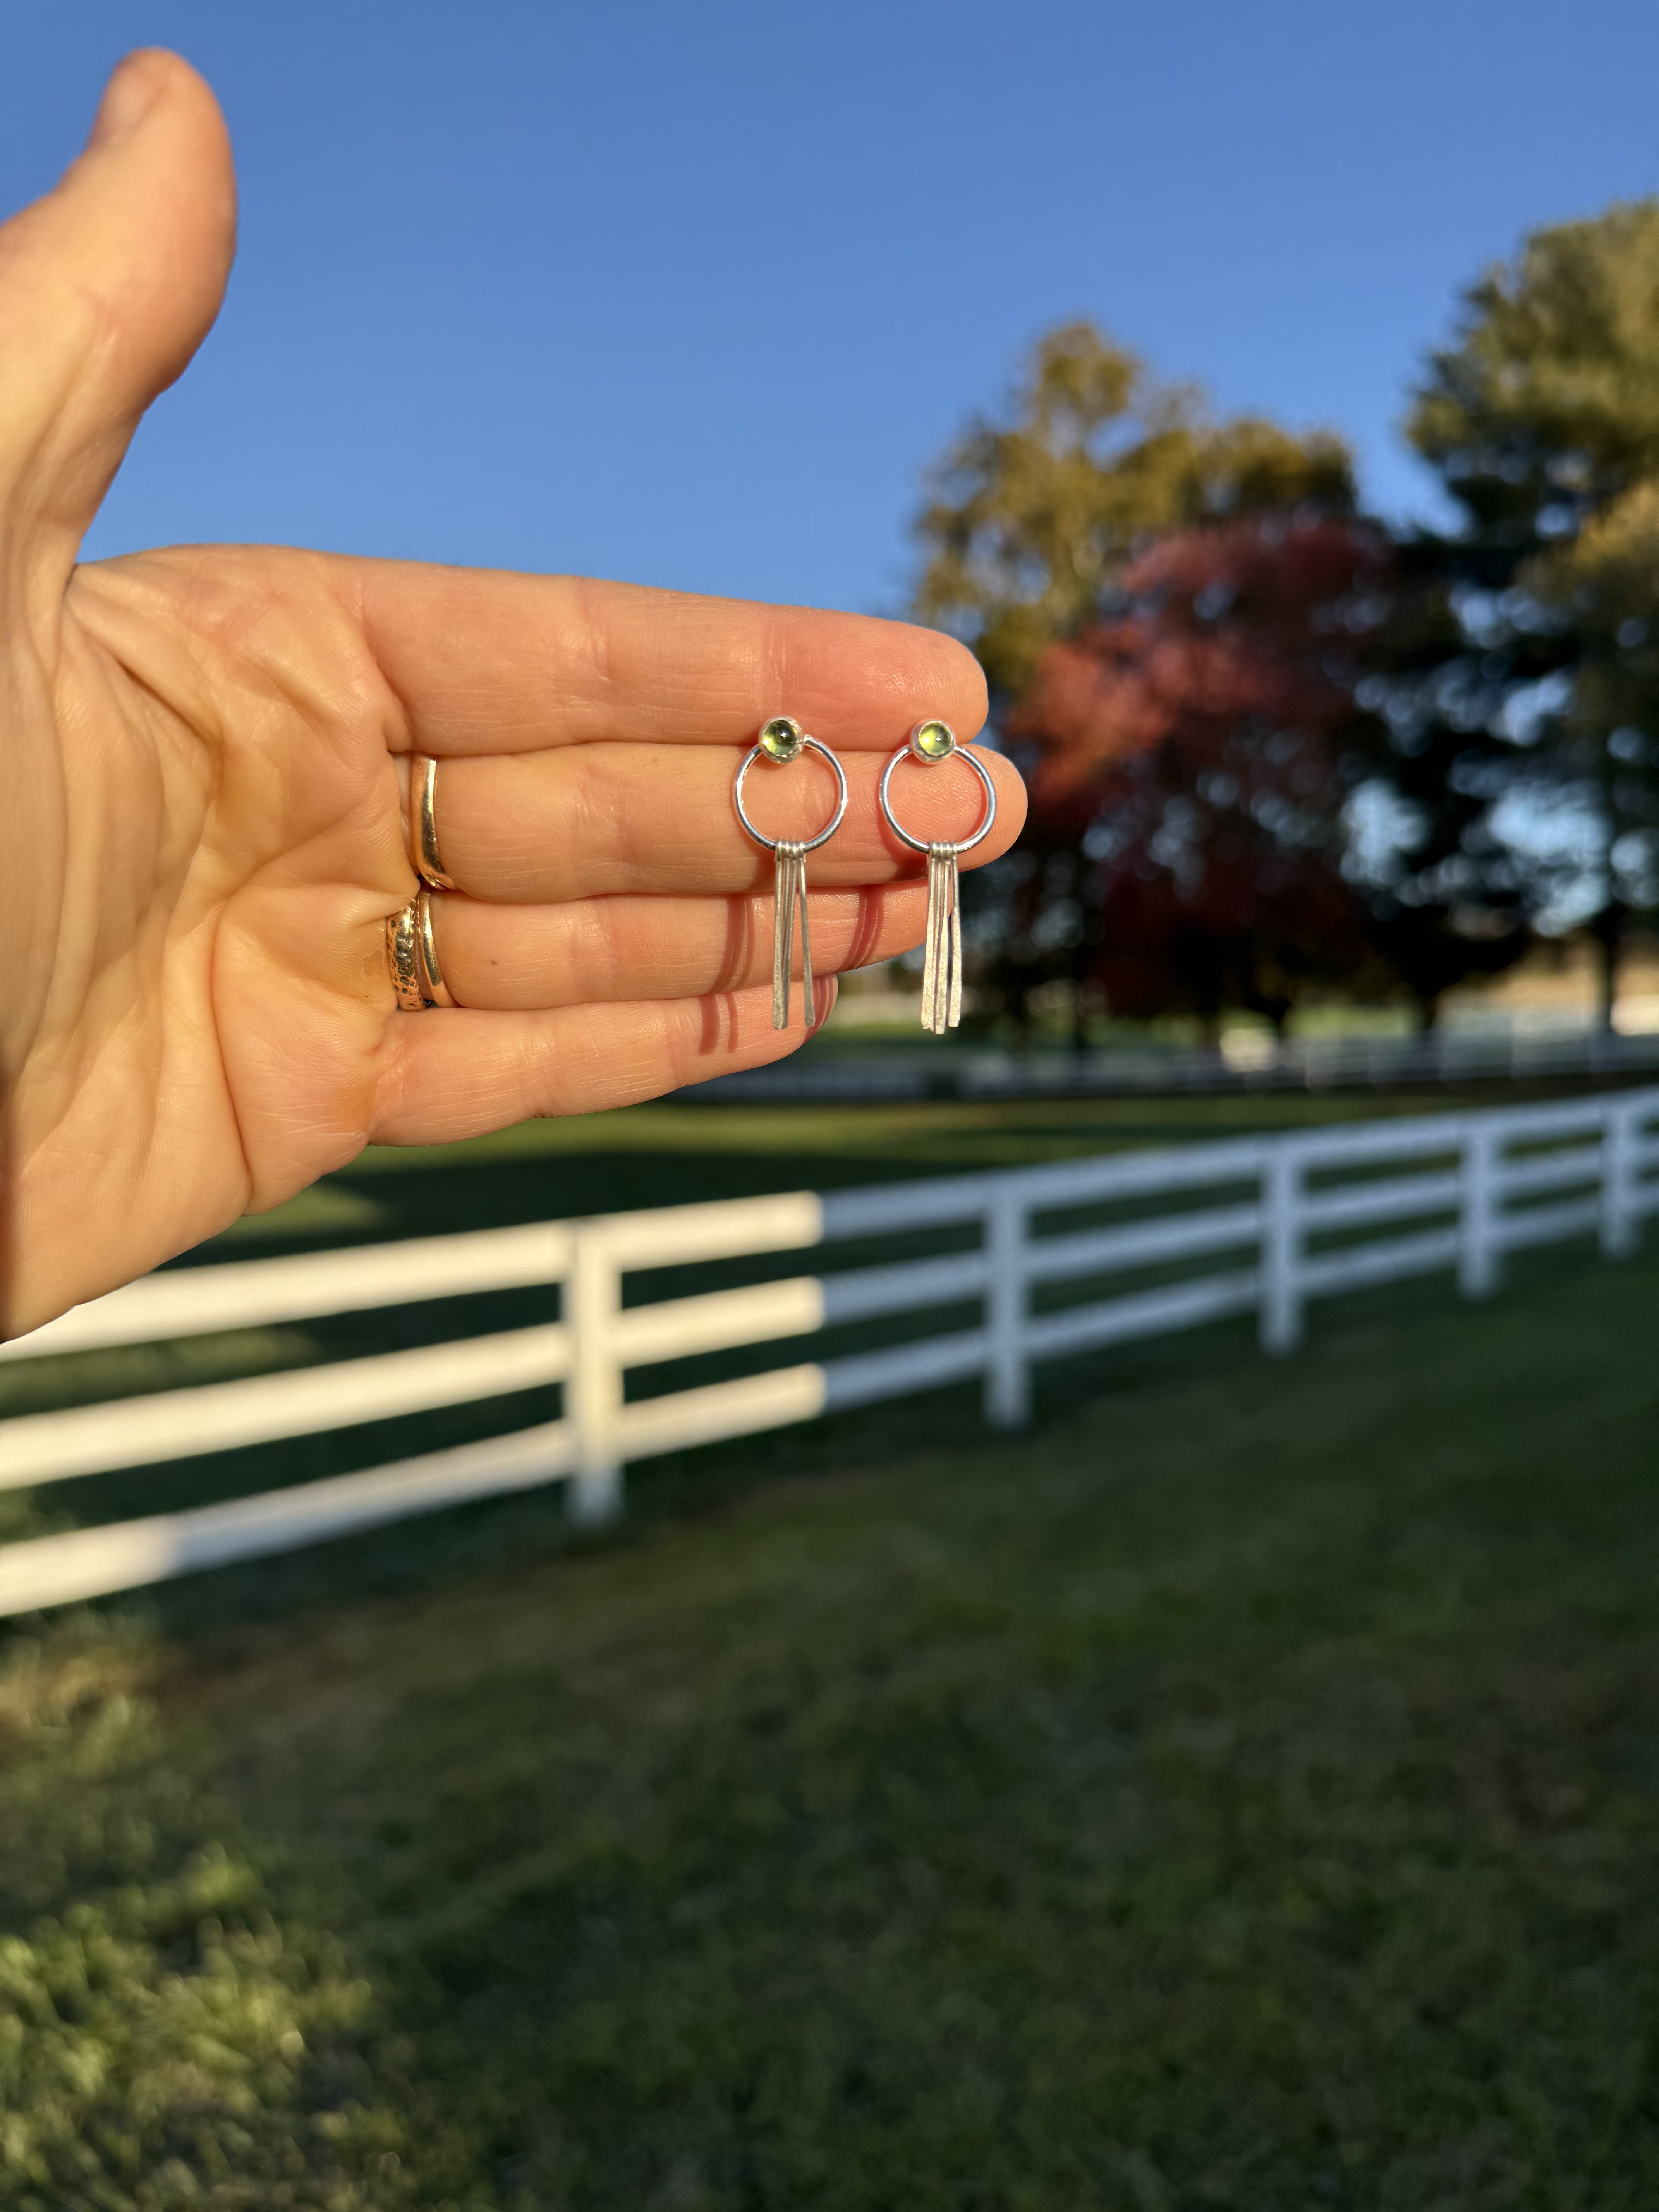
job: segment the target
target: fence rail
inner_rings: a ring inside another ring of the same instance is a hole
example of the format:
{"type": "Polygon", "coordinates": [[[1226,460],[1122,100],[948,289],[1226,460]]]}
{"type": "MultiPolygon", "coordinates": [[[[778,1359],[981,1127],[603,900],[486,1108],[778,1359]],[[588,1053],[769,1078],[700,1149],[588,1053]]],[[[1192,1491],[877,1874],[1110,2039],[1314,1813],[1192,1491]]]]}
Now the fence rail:
{"type": "Polygon", "coordinates": [[[1285,1353],[1300,1343],[1313,1300],[1449,1269],[1469,1297],[1491,1295],[1512,1251],[1590,1235],[1609,1259],[1629,1255],[1659,1204],[1659,1088],[1540,1106],[1419,1117],[830,1194],[793,1193],[166,1273],[113,1293],[0,1349],[17,1361],[510,1289],[557,1291],[558,1318],[456,1341],[0,1420],[0,1487],[13,1489],[309,1435],[544,1386],[562,1387],[560,1416],[519,1432],[246,1498],[0,1546],[0,1614],[80,1600],[548,1481],[566,1480],[576,1519],[599,1522],[619,1510],[627,1462],[979,1377],[991,1421],[1013,1427],[1029,1419],[1034,1364],[1255,1312],[1264,1349],[1285,1353]],[[630,1273],[941,1234],[972,1239],[966,1249],[833,1267],[826,1272],[627,1304],[630,1273]],[[628,1378],[661,1363],[775,1343],[884,1318],[918,1332],[904,1340],[630,1401],[628,1378]],[[976,1305],[975,1323],[941,1328],[944,1315],[976,1305]]]}

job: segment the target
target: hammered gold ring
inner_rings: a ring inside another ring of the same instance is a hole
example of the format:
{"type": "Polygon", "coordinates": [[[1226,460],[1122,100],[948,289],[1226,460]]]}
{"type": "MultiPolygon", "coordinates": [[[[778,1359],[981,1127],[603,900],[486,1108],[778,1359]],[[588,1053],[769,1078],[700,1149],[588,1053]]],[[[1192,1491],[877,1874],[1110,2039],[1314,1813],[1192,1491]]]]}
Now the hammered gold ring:
{"type": "Polygon", "coordinates": [[[386,919],[386,953],[398,1007],[403,1011],[422,1011],[428,1005],[422,975],[418,928],[418,901],[413,899],[399,912],[386,919]]]}
{"type": "Polygon", "coordinates": [[[459,887],[442,868],[435,818],[435,798],[438,761],[433,757],[416,755],[411,757],[409,819],[409,854],[416,872],[428,887],[450,891],[459,887]]]}
{"type": "Polygon", "coordinates": [[[447,985],[437,953],[432,919],[431,892],[423,887],[409,904],[386,921],[386,958],[398,1006],[402,1011],[424,1011],[435,1007],[453,1008],[459,1004],[447,985]]]}

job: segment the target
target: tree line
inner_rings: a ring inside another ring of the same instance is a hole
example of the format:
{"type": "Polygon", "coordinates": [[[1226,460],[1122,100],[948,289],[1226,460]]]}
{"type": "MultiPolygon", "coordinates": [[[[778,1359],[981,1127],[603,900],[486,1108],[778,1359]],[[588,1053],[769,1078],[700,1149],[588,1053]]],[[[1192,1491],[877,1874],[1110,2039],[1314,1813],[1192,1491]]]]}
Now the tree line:
{"type": "Polygon", "coordinates": [[[998,733],[1030,779],[1031,824],[1018,850],[982,876],[975,927],[1003,1006],[1024,1020],[1037,986],[1062,980],[1126,1018],[1183,1012],[1212,1030],[1228,1010],[1249,1010],[1281,1030],[1297,1005],[1317,995],[1409,1002],[1429,1027],[1448,989],[1513,965],[1542,934],[1587,931],[1598,950],[1603,1018],[1610,1020],[1631,934],[1659,908],[1659,199],[1539,231],[1463,295],[1452,343],[1431,355],[1411,398],[1405,434],[1439,482],[1448,526],[1389,526],[1361,509],[1349,450],[1331,433],[1298,434],[1258,417],[1217,418],[1193,387],[1170,386],[1087,322],[1044,337],[1005,414],[974,422],[935,471],[919,529],[926,556],[915,611],[971,643],[988,676],[998,733]]]}

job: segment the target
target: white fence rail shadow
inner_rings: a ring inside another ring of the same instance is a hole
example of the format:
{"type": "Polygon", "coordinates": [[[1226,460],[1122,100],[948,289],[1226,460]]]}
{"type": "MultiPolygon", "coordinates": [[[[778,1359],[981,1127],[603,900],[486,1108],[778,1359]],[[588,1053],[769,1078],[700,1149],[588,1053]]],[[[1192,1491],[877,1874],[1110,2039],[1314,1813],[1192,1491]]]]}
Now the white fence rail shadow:
{"type": "Polygon", "coordinates": [[[31,1611],[356,1532],[416,1513],[563,1479],[576,1519],[597,1523],[619,1510],[626,1462],[981,1377],[988,1419],[1011,1428],[1028,1419],[1034,1364],[1254,1312],[1268,1352],[1294,1349],[1313,1300],[1449,1269],[1471,1298],[1492,1293],[1510,1252],[1592,1235],[1608,1259],[1628,1255],[1659,1203],[1659,1088],[1541,1106],[1393,1120],[837,1193],[737,1200],[163,1273],[86,1305],[0,1350],[0,1359],[28,1360],[474,1293],[557,1286],[559,1319],[452,1342],[0,1420],[0,1488],[19,1488],[309,1435],[550,1384],[563,1388],[560,1418],[505,1436],[216,1504],[0,1545],[0,1614],[31,1611]],[[629,1305],[623,1294],[630,1273],[930,1235],[964,1248],[629,1305]],[[770,1344],[886,1316],[923,1333],[902,1342],[629,1401],[628,1376],[669,1360],[770,1344]],[[976,1309],[972,1324],[927,1330],[928,1315],[976,1309]]]}

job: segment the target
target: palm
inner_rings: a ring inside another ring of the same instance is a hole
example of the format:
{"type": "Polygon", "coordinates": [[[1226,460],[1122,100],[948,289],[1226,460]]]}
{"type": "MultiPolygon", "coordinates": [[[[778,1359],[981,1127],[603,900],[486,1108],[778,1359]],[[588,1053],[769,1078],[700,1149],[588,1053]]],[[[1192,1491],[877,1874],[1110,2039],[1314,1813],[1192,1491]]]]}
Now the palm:
{"type": "MultiPolygon", "coordinates": [[[[805,1033],[770,1026],[766,857],[740,833],[730,804],[733,769],[762,718],[791,711],[836,745],[852,793],[845,825],[812,866],[814,950],[820,975],[885,957],[920,939],[925,895],[875,805],[883,760],[917,716],[940,714],[969,735],[984,711],[978,668],[948,639],[888,623],[571,581],[449,571],[272,550],[198,547],[76,568],[75,550],[144,404],[184,365],[216,307],[228,251],[228,158],[211,98],[179,63],[149,57],[163,94],[138,132],[88,153],[53,196],[0,232],[0,363],[23,357],[44,298],[50,372],[13,407],[14,455],[0,433],[0,516],[27,556],[3,644],[9,712],[0,720],[15,866],[0,882],[0,928],[21,951],[0,1024],[8,1087],[4,1333],[25,1329],[295,1191],[372,1140],[415,1144],[462,1137],[533,1115],[595,1109],[777,1056],[805,1033]],[[394,1012],[383,930],[416,888],[404,852],[403,756],[440,758],[439,831],[460,893],[436,902],[438,942],[459,1007],[428,1015],[394,1012]],[[44,448],[59,471],[45,500],[29,471],[44,448]]],[[[757,794],[773,834],[799,836],[823,819],[824,789],[805,766],[757,794]]],[[[978,811],[967,779],[909,791],[909,824],[925,837],[963,836],[978,811]]],[[[994,763],[1004,805],[977,860],[1006,848],[1023,813],[1015,777],[994,763]]]]}
{"type": "MultiPolygon", "coordinates": [[[[731,769],[774,684],[845,732],[854,805],[821,874],[819,938],[831,964],[890,951],[920,933],[919,888],[878,889],[902,865],[878,823],[873,781],[895,727],[890,695],[972,694],[973,673],[945,640],[881,623],[599,586],[230,548],[154,554],[78,569],[64,604],[55,719],[70,817],[103,857],[84,905],[65,897],[53,961],[61,978],[98,975],[94,989],[52,992],[17,1116],[34,1198],[118,1279],[253,1209],[276,1203],[377,1138],[408,1142],[471,1133],[525,1115],[608,1105],[791,1049],[805,1030],[773,1031],[763,971],[766,862],[731,819],[731,769]],[[394,1013],[383,953],[384,920],[410,896],[397,758],[416,746],[445,754],[445,856],[474,897],[443,915],[466,1011],[430,1021],[394,1013]],[[509,971],[525,938],[563,950],[525,995],[509,971]]],[[[965,793],[921,793],[917,806],[972,805],[965,793]]],[[[807,787],[769,799],[812,806],[807,787]]]]}
{"type": "MultiPolygon", "coordinates": [[[[885,957],[921,937],[925,896],[875,805],[883,758],[921,714],[978,727],[984,689],[971,658],[944,637],[887,623],[596,585],[238,548],[191,548],[76,568],[77,546],[145,406],[184,368],[216,312],[230,258],[234,200],[228,150],[212,95],[176,58],[150,53],[117,72],[90,146],[54,193],[0,229],[0,534],[11,589],[0,611],[0,785],[11,799],[0,924],[14,962],[0,1020],[6,1098],[0,1333],[23,1330],[299,1189],[373,1140],[415,1144],[459,1138],[534,1115],[595,1109],[778,1055],[805,1033],[771,1028],[766,857],[740,833],[730,801],[734,766],[765,715],[792,712],[836,746],[852,793],[844,826],[812,865],[814,954],[821,974],[885,957]],[[455,1007],[398,1013],[384,957],[384,927],[416,890],[404,843],[407,755],[439,758],[438,832],[458,891],[434,901],[434,931],[455,1007]]],[[[815,765],[782,770],[761,796],[772,835],[802,836],[824,818],[815,765]]],[[[948,779],[909,792],[910,825],[925,837],[962,836],[977,813],[977,793],[948,779]]],[[[1021,817],[1017,778],[996,763],[1004,806],[979,860],[1005,848],[1021,817]]]]}
{"type": "Polygon", "coordinates": [[[81,568],[64,599],[54,718],[71,836],[69,858],[92,897],[64,899],[52,956],[58,979],[16,1103],[20,1154],[30,1162],[31,1198],[69,1229],[69,1246],[108,1256],[108,1273],[124,1277],[211,1231],[246,1208],[270,1206],[352,1155],[370,1135],[390,1046],[381,916],[408,896],[409,868],[399,850],[398,793],[368,654],[329,593],[325,566],[300,555],[230,551],[145,557],[81,568]]]}

